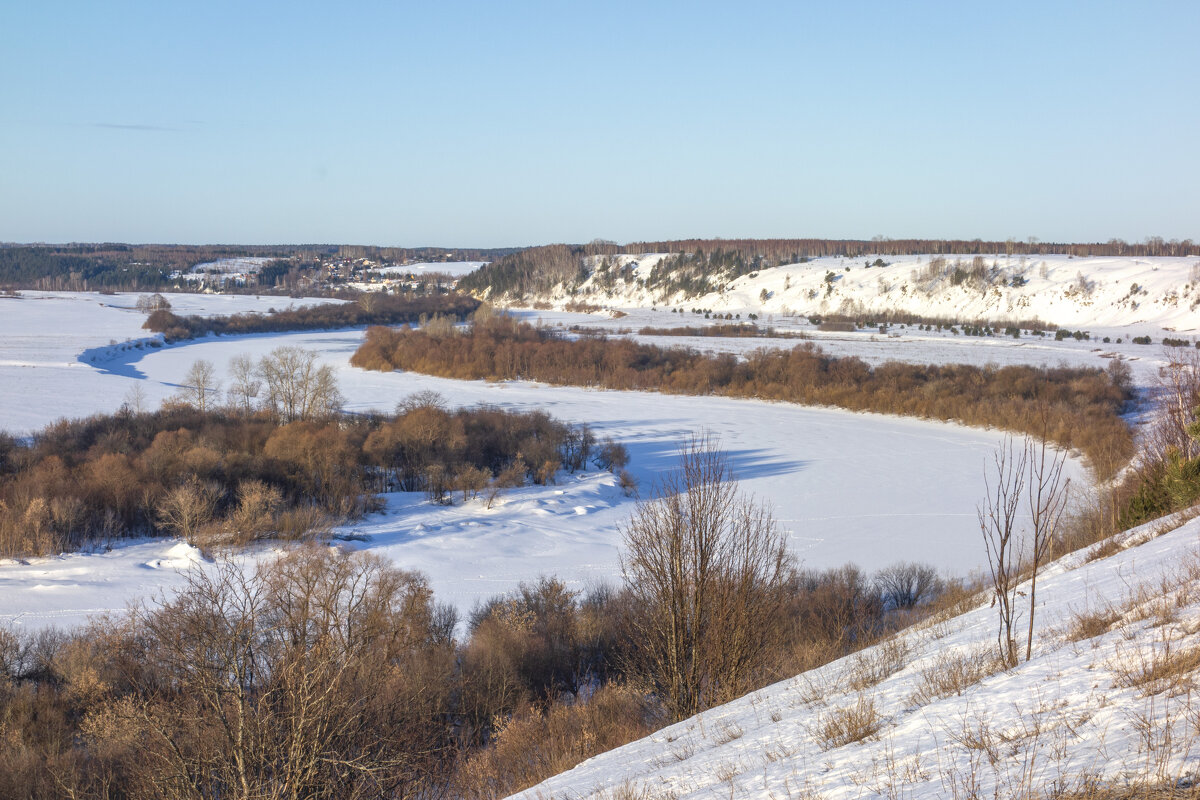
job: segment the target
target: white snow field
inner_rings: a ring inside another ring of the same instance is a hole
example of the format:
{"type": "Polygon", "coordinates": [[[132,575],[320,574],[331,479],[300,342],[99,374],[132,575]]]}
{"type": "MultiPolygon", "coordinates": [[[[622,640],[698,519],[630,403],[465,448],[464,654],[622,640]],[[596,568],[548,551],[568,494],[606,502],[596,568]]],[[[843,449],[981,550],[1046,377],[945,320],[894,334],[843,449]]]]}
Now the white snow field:
{"type": "MultiPolygon", "coordinates": [[[[599,437],[610,436],[630,448],[632,472],[647,492],[660,472],[674,467],[676,448],[696,433],[711,432],[729,453],[746,490],[771,502],[799,557],[810,567],[829,567],[852,561],[870,570],[904,559],[917,559],[960,575],[979,566],[984,558],[974,513],[986,460],[1002,434],[918,420],[757,401],[551,387],[525,382],[497,383],[456,381],[406,373],[375,373],[351,368],[347,361],[362,339],[360,330],[214,338],[155,349],[111,349],[96,358],[93,367],[143,384],[151,404],[172,395],[193,360],[205,358],[223,370],[231,357],[244,353],[257,359],[285,342],[314,350],[335,369],[350,412],[392,408],[409,393],[434,389],[454,405],[486,403],[510,409],[543,409],[562,421],[591,424],[599,437]]],[[[419,495],[390,495],[386,512],[366,518],[345,531],[402,566],[426,572],[438,597],[465,610],[480,600],[542,575],[557,575],[575,586],[619,580],[619,526],[633,506],[607,473],[561,476],[559,485],[507,491],[490,511],[478,500],[448,508],[428,503],[419,495]]],[[[113,608],[181,579],[170,570],[145,568],[144,564],[161,561],[176,543],[165,541],[116,546],[111,552],[69,555],[0,566],[0,615],[33,626],[41,620],[78,621],[94,609],[113,608]],[[33,584],[43,587],[36,592],[19,591],[33,584]]],[[[75,396],[75,415],[112,408],[85,396],[75,396]]],[[[1071,466],[1080,484],[1082,469],[1071,466]]]]}
{"type": "Polygon", "coordinates": [[[438,273],[458,277],[468,274],[476,270],[487,262],[477,261],[454,261],[450,262],[422,262],[396,266],[391,266],[373,270],[385,274],[397,274],[401,275],[414,274],[418,275],[438,273]]]}
{"type": "Polygon", "coordinates": [[[985,666],[996,651],[997,613],[984,602],[962,616],[932,619],[862,652],[763,689],[591,759],[515,796],[527,800],[634,797],[685,800],[728,798],[778,799],[1027,797],[1083,786],[1089,778],[1121,785],[1194,776],[1200,751],[1200,705],[1193,679],[1200,638],[1200,519],[1145,542],[1150,526],[1125,534],[1127,550],[1089,563],[1087,551],[1070,555],[1051,565],[1039,577],[1033,658],[1008,671],[985,666]],[[831,724],[856,712],[872,732],[864,738],[837,735],[831,724]]]}
{"type": "MultiPolygon", "coordinates": [[[[115,410],[138,384],[150,407],[173,395],[192,361],[207,358],[222,370],[233,355],[262,356],[286,342],[315,350],[336,369],[350,412],[391,408],[407,394],[428,388],[443,393],[453,405],[493,404],[518,409],[542,408],[565,422],[590,423],[598,434],[626,443],[633,456],[632,469],[645,492],[673,462],[675,449],[694,433],[712,432],[730,453],[746,490],[771,502],[798,555],[811,567],[828,567],[851,561],[871,570],[901,559],[923,560],[960,575],[980,566],[984,558],[975,519],[985,461],[1001,434],[929,422],[747,400],[596,391],[521,383],[460,382],[410,374],[369,373],[350,368],[347,361],[361,340],[361,330],[212,338],[156,348],[139,341],[109,346],[109,341],[143,336],[134,296],[27,294],[18,300],[0,299],[0,426],[14,433],[29,433],[59,418],[115,410]]],[[[478,600],[549,573],[580,585],[619,577],[619,526],[633,507],[607,474],[563,476],[558,487],[532,487],[505,494],[503,503],[489,510],[475,502],[444,509],[412,496],[390,496],[386,512],[361,521],[346,532],[401,564],[427,572],[439,597],[465,610],[478,600]]],[[[115,608],[182,580],[171,568],[173,542],[152,541],[119,545],[109,552],[71,555],[0,566],[1,618],[20,619],[26,625],[80,621],[94,610],[115,608]]],[[[1018,348],[989,338],[885,340],[915,360],[990,362],[1058,362],[1106,364],[1105,351],[1075,341],[1026,343],[1018,348]]],[[[278,305],[281,299],[178,294],[169,298],[180,312],[224,313],[278,305]]],[[[1130,352],[1138,382],[1148,386],[1164,355],[1158,346],[1130,352]]],[[[704,340],[692,340],[701,348],[760,346],[760,340],[704,340]]],[[[848,337],[847,348],[873,343],[848,337]]],[[[794,346],[794,340],[776,340],[776,346],[794,346]]]]}
{"type": "Polygon", "coordinates": [[[184,274],[185,280],[192,281],[204,280],[207,276],[220,275],[222,282],[232,279],[237,280],[243,280],[250,276],[257,275],[265,265],[276,259],[272,257],[233,257],[218,259],[214,261],[198,264],[184,274]]]}
{"type": "MultiPolygon", "coordinates": [[[[135,309],[139,293],[114,294],[22,291],[20,297],[0,297],[0,429],[15,434],[27,434],[60,418],[115,411],[141,377],[135,369],[121,375],[90,363],[94,355],[114,349],[130,352],[147,347],[153,336],[141,327],[147,315],[135,309]]],[[[323,299],[262,296],[176,293],[165,295],[175,313],[211,315],[256,312],[329,302],[323,299]]]]}

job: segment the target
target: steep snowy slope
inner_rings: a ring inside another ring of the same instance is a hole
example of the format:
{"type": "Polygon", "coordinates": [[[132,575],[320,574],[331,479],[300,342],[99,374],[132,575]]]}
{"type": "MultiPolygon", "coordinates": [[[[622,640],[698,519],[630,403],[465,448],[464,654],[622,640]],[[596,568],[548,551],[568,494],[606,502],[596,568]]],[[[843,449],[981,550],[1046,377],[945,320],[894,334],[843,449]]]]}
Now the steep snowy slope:
{"type": "Polygon", "coordinates": [[[592,259],[590,276],[577,286],[560,286],[545,299],[559,308],[576,301],[618,308],[662,306],[789,315],[863,314],[896,311],[961,320],[1034,320],[1074,328],[1117,328],[1140,325],[1155,329],[1195,333],[1200,327],[1200,260],[1193,258],[1149,257],[1144,258],[998,255],[976,256],[824,257],[801,263],[766,269],[729,280],[714,275],[707,280],[712,290],[693,295],[669,290],[671,275],[661,273],[666,254],[620,255],[609,264],[592,259]]]}
{"type": "Polygon", "coordinates": [[[528,800],[591,798],[729,798],[1010,797],[1080,786],[1093,779],[1121,785],[1180,779],[1200,769],[1200,700],[1195,693],[1200,657],[1200,519],[1153,539],[1151,526],[1124,534],[1116,554],[1089,562],[1089,551],[1068,555],[1048,568],[1039,580],[1033,658],[1005,671],[995,663],[997,613],[984,602],[961,616],[935,618],[873,648],[764,689],[599,756],[518,795],[528,800]]]}

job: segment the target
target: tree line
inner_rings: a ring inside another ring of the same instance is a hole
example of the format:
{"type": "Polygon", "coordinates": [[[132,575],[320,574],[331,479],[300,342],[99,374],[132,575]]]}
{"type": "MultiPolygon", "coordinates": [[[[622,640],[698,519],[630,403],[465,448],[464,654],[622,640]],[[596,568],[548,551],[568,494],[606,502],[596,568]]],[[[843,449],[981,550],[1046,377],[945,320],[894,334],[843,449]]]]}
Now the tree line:
{"type": "Polygon", "coordinates": [[[669,336],[692,337],[804,339],[812,338],[805,332],[780,331],[771,326],[760,327],[751,322],[746,323],[725,323],[706,326],[657,327],[651,326],[643,326],[638,331],[638,336],[669,336]]]}
{"type": "Polygon", "coordinates": [[[461,320],[479,307],[479,301],[469,296],[457,293],[437,294],[398,294],[370,293],[358,295],[353,302],[332,303],[270,311],[266,314],[248,313],[215,316],[177,315],[168,308],[158,308],[150,313],[143,327],[154,332],[161,333],[168,342],[214,334],[278,333],[288,331],[329,329],[360,326],[416,323],[424,317],[437,315],[461,320]]]}
{"type": "Polygon", "coordinates": [[[1028,240],[934,239],[909,238],[835,239],[806,238],[792,239],[692,239],[637,242],[626,244],[621,252],[635,253],[658,252],[689,252],[720,249],[739,253],[748,258],[758,255],[774,263],[796,263],[805,258],[839,256],[944,254],[987,255],[993,254],[1026,255],[1068,254],[1076,257],[1095,256],[1200,256],[1200,244],[1187,239],[1179,240],[1152,236],[1140,243],[1131,243],[1116,238],[1103,242],[1080,243],[1028,240]]]}
{"type": "Polygon", "coordinates": [[[1128,367],[1119,361],[1108,371],[1090,368],[1017,366],[927,365],[890,362],[873,367],[856,357],[834,357],[807,341],[791,349],[758,349],[742,359],[730,354],[703,354],[690,349],[664,348],[620,338],[563,339],[552,331],[498,315],[478,315],[470,331],[370,328],[350,364],[363,368],[386,371],[401,369],[460,379],[534,380],[553,384],[759,398],[961,422],[968,425],[996,427],[1043,437],[1084,453],[1098,476],[1107,477],[1127,461],[1132,451],[1132,434],[1120,414],[1132,397],[1128,367]]]}
{"type": "Polygon", "coordinates": [[[33,245],[0,244],[0,288],[75,291],[97,290],[142,291],[165,288],[173,285],[172,272],[189,270],[197,265],[226,258],[249,257],[274,258],[259,276],[260,285],[267,287],[288,285],[287,275],[290,271],[317,266],[322,257],[365,258],[403,262],[417,260],[489,261],[511,253],[515,249],[443,248],[432,247],[402,248],[344,245],[192,245],[94,243],[90,244],[33,245]]]}

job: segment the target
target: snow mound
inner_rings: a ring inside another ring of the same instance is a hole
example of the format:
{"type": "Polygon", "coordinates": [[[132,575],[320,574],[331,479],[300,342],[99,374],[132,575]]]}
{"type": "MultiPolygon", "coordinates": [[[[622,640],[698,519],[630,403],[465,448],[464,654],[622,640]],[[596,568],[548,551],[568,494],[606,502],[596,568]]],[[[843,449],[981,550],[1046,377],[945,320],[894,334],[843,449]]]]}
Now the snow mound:
{"type": "Polygon", "coordinates": [[[205,560],[200,550],[196,547],[183,542],[179,542],[166,551],[163,557],[146,562],[145,566],[151,569],[171,569],[182,570],[187,569],[196,564],[201,563],[205,560]]]}

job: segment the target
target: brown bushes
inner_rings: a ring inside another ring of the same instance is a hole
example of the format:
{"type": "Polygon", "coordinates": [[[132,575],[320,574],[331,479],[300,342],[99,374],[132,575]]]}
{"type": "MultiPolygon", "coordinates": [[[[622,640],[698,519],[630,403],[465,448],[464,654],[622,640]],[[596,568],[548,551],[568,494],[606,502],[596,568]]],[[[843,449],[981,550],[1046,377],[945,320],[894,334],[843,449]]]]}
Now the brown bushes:
{"type": "Polygon", "coordinates": [[[733,324],[717,324],[709,326],[657,327],[646,326],[639,329],[638,334],[642,336],[680,336],[703,337],[753,338],[810,339],[809,335],[803,332],[781,332],[771,327],[761,328],[752,323],[737,323],[733,324]]]}
{"type": "Polygon", "coordinates": [[[599,688],[586,702],[553,705],[547,710],[530,707],[508,719],[496,732],[493,745],[468,756],[457,772],[454,782],[457,796],[482,800],[508,796],[571,768],[593,756],[631,742],[653,732],[657,718],[645,695],[620,683],[599,688]]]}
{"type": "Polygon", "coordinates": [[[334,520],[359,516],[377,506],[376,491],[425,491],[438,500],[457,490],[466,498],[494,486],[520,486],[527,480],[550,483],[559,469],[580,469],[590,458],[595,439],[537,412],[526,414],[484,409],[449,411],[435,404],[417,402],[393,417],[283,421],[273,416],[209,412],[178,405],[152,414],[123,414],[56,423],[38,434],[30,445],[0,440],[0,556],[39,554],[78,547],[88,540],[166,531],[202,545],[244,543],[264,537],[301,538],[326,531],[334,520]]]}
{"type": "Polygon", "coordinates": [[[621,339],[592,338],[570,341],[505,317],[495,317],[468,333],[434,339],[417,330],[372,328],[350,362],[357,367],[384,371],[402,369],[460,379],[530,379],[554,384],[760,398],[962,422],[969,425],[997,427],[1045,437],[1057,444],[1082,450],[1099,476],[1105,478],[1127,461],[1132,451],[1132,435],[1120,415],[1130,396],[1127,388],[1102,370],[1063,367],[885,364],[873,368],[855,357],[833,358],[808,342],[790,350],[760,349],[740,361],[730,354],[706,355],[688,350],[662,348],[621,339]]]}
{"type": "MultiPolygon", "coordinates": [[[[68,634],[15,635],[0,627],[0,794],[6,798],[184,798],[252,794],[287,779],[308,797],[429,796],[449,789],[454,797],[485,798],[508,796],[597,754],[647,734],[667,719],[662,700],[636,670],[628,619],[640,612],[632,593],[603,590],[581,595],[548,578],[486,603],[473,616],[466,640],[454,643],[455,615],[434,602],[423,577],[387,566],[368,554],[306,546],[251,573],[224,562],[193,574],[180,595],[138,610],[132,619],[110,619],[68,634]]],[[[791,576],[785,588],[788,624],[764,639],[783,674],[794,675],[800,662],[816,666],[867,644],[888,618],[865,576],[851,569],[791,576]]],[[[867,703],[824,718],[830,738],[870,736],[882,721],[867,703]]],[[[781,674],[766,670],[746,686],[751,689],[775,681],[781,674]]]]}

